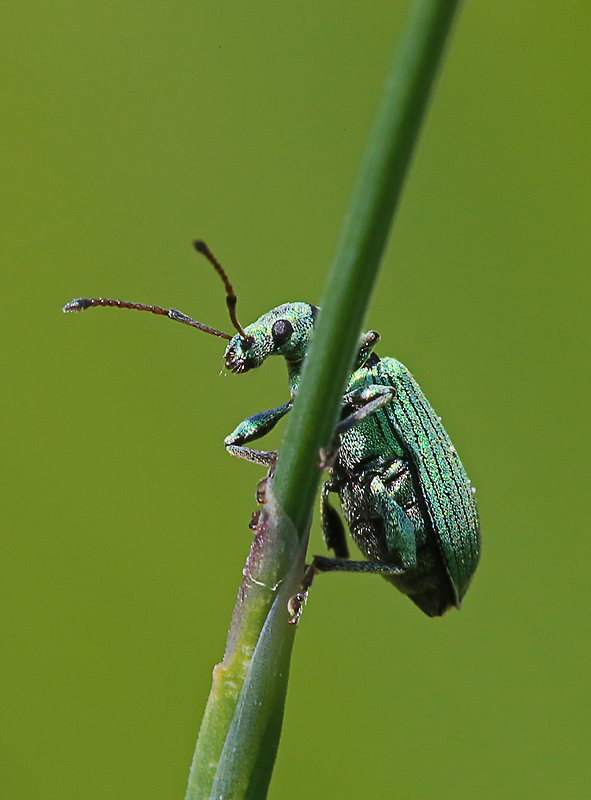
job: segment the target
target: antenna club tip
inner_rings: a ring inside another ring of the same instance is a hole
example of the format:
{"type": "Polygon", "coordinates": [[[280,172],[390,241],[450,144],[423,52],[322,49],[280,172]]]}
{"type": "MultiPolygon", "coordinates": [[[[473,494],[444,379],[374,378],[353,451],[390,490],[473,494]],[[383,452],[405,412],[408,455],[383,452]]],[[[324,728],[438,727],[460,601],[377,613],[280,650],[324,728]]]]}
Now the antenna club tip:
{"type": "Polygon", "coordinates": [[[194,249],[203,254],[207,254],[210,252],[208,247],[206,244],[203,240],[195,240],[193,243],[194,249]]]}
{"type": "Polygon", "coordinates": [[[65,305],[62,309],[62,313],[78,312],[89,308],[92,304],[90,300],[83,298],[79,298],[71,301],[65,305]]]}

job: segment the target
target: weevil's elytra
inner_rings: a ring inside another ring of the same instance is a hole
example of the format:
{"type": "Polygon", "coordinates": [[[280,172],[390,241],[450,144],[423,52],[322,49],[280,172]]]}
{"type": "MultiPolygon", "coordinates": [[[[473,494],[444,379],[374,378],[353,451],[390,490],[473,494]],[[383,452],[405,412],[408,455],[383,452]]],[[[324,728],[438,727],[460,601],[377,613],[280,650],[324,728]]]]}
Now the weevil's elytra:
{"type": "Polygon", "coordinates": [[[480,547],[478,516],[469,480],[444,428],[409,371],[398,361],[372,354],[363,366],[352,375],[347,388],[350,393],[369,386],[391,386],[396,390],[393,400],[341,437],[341,443],[332,481],[338,494],[353,537],[360,548],[369,558],[377,562],[389,561],[406,567],[402,573],[385,576],[430,616],[440,615],[452,605],[458,606],[467,589],[478,562],[480,547]]]}
{"type": "MultiPolygon", "coordinates": [[[[342,413],[333,450],[327,454],[331,474],[322,491],[321,520],[324,540],[336,558],[315,556],[304,578],[302,591],[290,601],[296,622],[315,573],[327,571],[363,572],[381,574],[429,616],[439,616],[452,606],[459,606],[477,566],[480,554],[480,531],[474,491],[458,455],[443,426],[408,369],[394,358],[380,358],[372,351],[380,337],[374,330],[361,335],[357,358],[342,401],[342,413]],[[352,537],[368,561],[350,561],[345,531],[328,498],[331,493],[337,494],[352,537]]],[[[243,329],[236,316],[236,296],[223,268],[202,241],[194,245],[218,271],[226,287],[228,312],[237,335],[232,336],[203,324],[175,310],[99,298],[75,300],[65,306],[63,311],[77,311],[98,305],[147,311],[165,316],[229,341],[223,358],[228,369],[238,375],[258,367],[271,355],[284,356],[287,366],[291,399],[278,407],[246,417],[224,441],[230,454],[273,468],[276,452],[255,450],[245,445],[264,436],[290,411],[319,308],[306,302],[287,303],[272,309],[243,329]]],[[[260,482],[258,496],[264,502],[264,482],[260,482]]],[[[253,516],[252,527],[259,519],[253,516]]]]}

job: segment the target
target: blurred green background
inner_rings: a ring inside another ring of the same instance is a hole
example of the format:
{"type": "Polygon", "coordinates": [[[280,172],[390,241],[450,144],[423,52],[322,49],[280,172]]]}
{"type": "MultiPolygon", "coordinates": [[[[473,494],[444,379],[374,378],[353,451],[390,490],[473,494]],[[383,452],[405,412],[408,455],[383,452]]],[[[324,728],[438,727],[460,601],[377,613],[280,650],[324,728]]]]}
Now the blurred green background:
{"type": "MultiPolygon", "coordinates": [[[[59,310],[71,297],[101,295],[174,306],[212,325],[228,329],[221,283],[189,243],[198,236],[206,239],[236,284],[243,323],[289,299],[318,302],[370,122],[407,3],[357,3],[101,2],[16,3],[5,11],[3,58],[3,400],[2,709],[0,796],[8,798],[181,798],[213,666],[219,660],[251,533],[247,526],[261,469],[226,456],[221,440],[242,418],[286,399],[285,369],[279,361],[246,376],[220,376],[223,343],[156,317],[104,310],[66,317],[59,310]]],[[[430,621],[381,579],[333,574],[317,581],[298,633],[281,747],[271,790],[272,798],[570,798],[586,796],[589,785],[587,690],[589,681],[588,357],[591,115],[589,101],[591,10],[588,2],[485,2],[463,8],[419,146],[367,325],[382,332],[381,352],[406,362],[441,415],[478,490],[483,532],[483,560],[461,612],[430,621]]],[[[311,549],[324,552],[316,524],[311,549]]]]}

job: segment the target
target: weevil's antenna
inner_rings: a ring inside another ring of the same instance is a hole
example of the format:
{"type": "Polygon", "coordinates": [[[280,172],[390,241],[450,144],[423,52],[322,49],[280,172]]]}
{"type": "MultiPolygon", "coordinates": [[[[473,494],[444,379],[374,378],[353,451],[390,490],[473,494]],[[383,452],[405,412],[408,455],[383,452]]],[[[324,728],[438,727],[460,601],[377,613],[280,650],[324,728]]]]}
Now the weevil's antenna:
{"type": "Polygon", "coordinates": [[[204,241],[196,239],[193,243],[195,249],[206,257],[216,270],[222,279],[226,289],[226,302],[232,324],[245,343],[252,342],[252,338],[247,335],[237,319],[236,313],[237,297],[231,284],[224,270],[221,265],[212,253],[204,241]]]}
{"type": "Polygon", "coordinates": [[[226,340],[231,340],[232,336],[197,321],[175,309],[167,309],[157,306],[143,304],[111,299],[101,298],[80,298],[73,300],[65,305],[62,310],[64,313],[81,311],[93,307],[103,306],[151,312],[156,315],[162,315],[202,331],[226,340]]]}

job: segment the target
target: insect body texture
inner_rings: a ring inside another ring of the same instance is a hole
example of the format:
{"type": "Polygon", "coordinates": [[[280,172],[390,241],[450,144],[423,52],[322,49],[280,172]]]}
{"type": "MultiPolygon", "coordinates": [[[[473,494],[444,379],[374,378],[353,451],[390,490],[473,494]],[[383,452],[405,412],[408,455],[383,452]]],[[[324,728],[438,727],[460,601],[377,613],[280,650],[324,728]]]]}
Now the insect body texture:
{"type": "MultiPolygon", "coordinates": [[[[480,531],[474,492],[458,455],[443,426],[407,368],[393,358],[380,358],[372,351],[380,336],[373,330],[361,335],[356,361],[342,400],[342,411],[330,457],[330,478],[322,489],[321,516],[324,539],[335,558],[315,556],[293,605],[295,622],[315,573],[326,571],[372,572],[383,575],[429,616],[439,616],[452,606],[459,606],[477,566],[480,553],[480,531]],[[367,561],[349,560],[347,541],[340,517],[329,503],[329,493],[337,493],[352,536],[367,561]]],[[[271,310],[243,329],[236,316],[236,296],[228,277],[205,243],[199,240],[193,246],[211,262],[225,284],[227,307],[236,335],[230,335],[195,320],[174,309],[101,298],[73,300],[62,309],[69,313],[101,305],[145,311],[168,318],[229,341],[224,356],[227,369],[239,374],[261,366],[269,355],[283,355],[288,369],[290,399],[278,407],[254,414],[242,421],[224,441],[230,454],[261,464],[272,465],[277,453],[251,449],[247,444],[264,436],[289,412],[299,387],[301,371],[319,309],[305,302],[286,303],[271,310]]]]}
{"type": "Polygon", "coordinates": [[[353,538],[361,551],[373,562],[391,564],[402,568],[399,574],[383,575],[430,616],[440,615],[451,606],[458,606],[467,589],[478,562],[480,548],[479,523],[471,485],[456,451],[440,421],[407,368],[393,358],[379,358],[373,353],[364,365],[353,374],[347,388],[348,394],[368,387],[385,386],[394,390],[391,401],[342,434],[330,484],[331,490],[337,492],[353,538]]]}
{"type": "MultiPolygon", "coordinates": [[[[324,539],[337,558],[314,557],[313,571],[375,572],[384,576],[429,616],[439,616],[452,606],[459,606],[477,565],[480,552],[479,522],[472,486],[448,434],[407,368],[393,358],[380,358],[371,350],[380,337],[373,330],[361,336],[355,370],[346,387],[329,481],[323,487],[321,508],[324,539]],[[328,501],[330,492],[338,494],[351,535],[368,561],[349,561],[345,534],[340,518],[328,501]]],[[[286,360],[292,399],[298,389],[301,369],[318,309],[306,303],[290,303],[271,310],[230,341],[225,356],[227,367],[237,374],[261,365],[268,355],[283,355],[286,360]]],[[[266,434],[291,408],[292,400],[276,408],[247,417],[225,440],[226,448],[234,455],[267,465],[273,453],[249,449],[244,445],[266,434]]]]}

